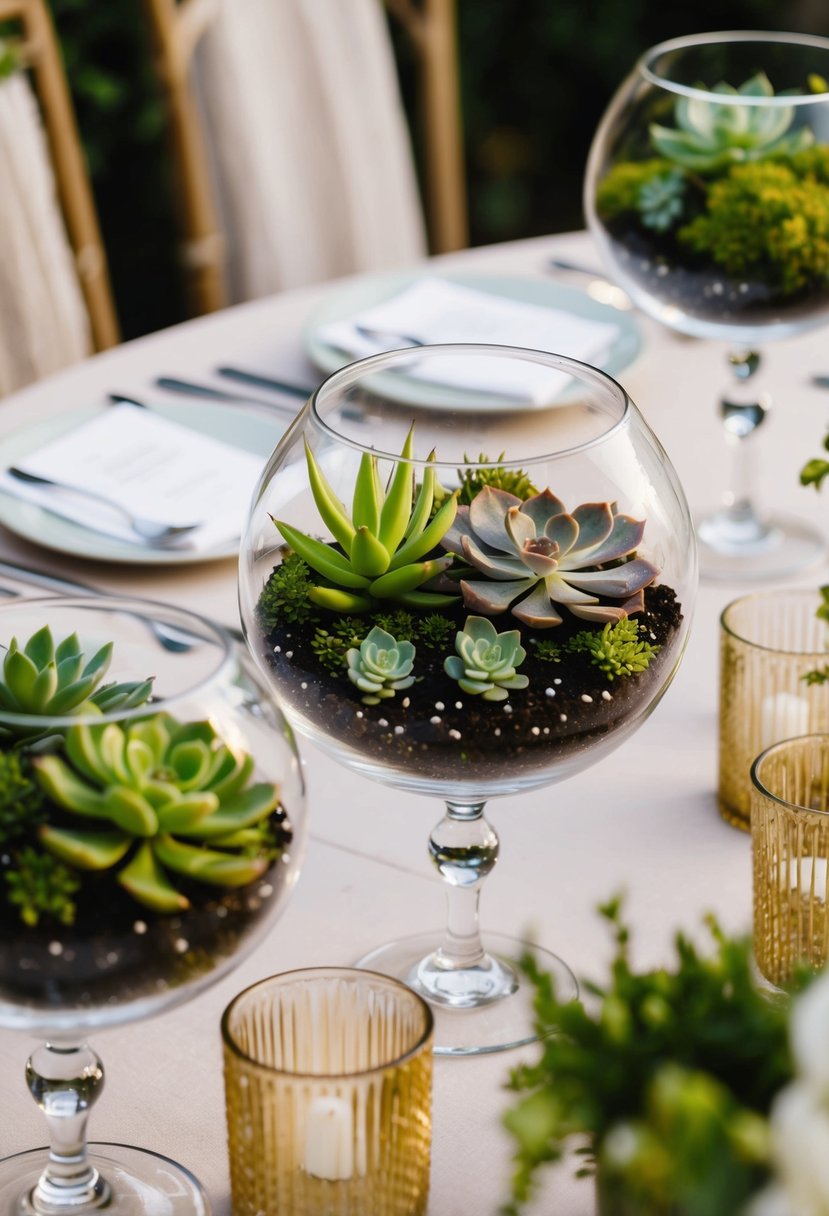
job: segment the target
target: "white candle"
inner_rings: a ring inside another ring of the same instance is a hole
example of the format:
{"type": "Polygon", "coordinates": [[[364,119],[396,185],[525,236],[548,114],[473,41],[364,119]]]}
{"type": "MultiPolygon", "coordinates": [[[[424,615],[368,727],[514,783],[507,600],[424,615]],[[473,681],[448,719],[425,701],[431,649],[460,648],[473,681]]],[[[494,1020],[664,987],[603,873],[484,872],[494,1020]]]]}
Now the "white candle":
{"type": "Polygon", "coordinates": [[[323,1095],[313,1099],[308,1108],[307,1115],[303,1167],[307,1173],[322,1179],[333,1181],[350,1179],[354,1173],[354,1124],[352,1103],[346,1099],[332,1095],[323,1095]]]}
{"type": "Polygon", "coordinates": [[[809,727],[809,704],[806,699],[787,692],[781,692],[764,698],[761,705],[760,744],[759,750],[764,750],[773,744],[782,740],[796,737],[808,733],[809,727]]]}

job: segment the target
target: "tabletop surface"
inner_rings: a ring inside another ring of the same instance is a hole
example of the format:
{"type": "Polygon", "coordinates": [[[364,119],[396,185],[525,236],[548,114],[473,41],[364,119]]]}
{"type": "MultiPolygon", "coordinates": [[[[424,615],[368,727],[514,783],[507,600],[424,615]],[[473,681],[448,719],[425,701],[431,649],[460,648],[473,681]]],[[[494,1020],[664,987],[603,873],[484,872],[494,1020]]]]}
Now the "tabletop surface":
{"type": "MultiPolygon", "coordinates": [[[[676,928],[698,931],[704,911],[714,911],[729,932],[751,929],[750,839],[721,821],[716,808],[718,618],[723,606],[752,585],[702,583],[686,659],[657,711],[623,748],[559,786],[491,803],[489,816],[501,837],[501,861],[483,891],[483,929],[533,934],[582,976],[601,977],[612,947],[594,908],[616,891],[625,890],[638,964],[665,961],[676,928]]],[[[236,971],[202,997],[156,1019],[100,1033],[93,1041],[107,1069],[107,1085],[91,1119],[90,1138],[131,1143],[173,1156],[201,1177],[217,1216],[230,1214],[218,1023],[230,996],[262,976],[301,966],[350,963],[382,939],[441,925],[444,897],[426,854],[427,835],[442,809],[415,795],[388,790],[342,768],[303,742],[312,832],[300,881],[290,903],[270,935],[236,971]]],[[[103,400],[111,390],[157,400],[151,381],[163,374],[207,381],[216,363],[234,363],[288,380],[314,382],[301,342],[304,320],[332,285],[309,287],[219,313],[124,345],[0,402],[0,436],[65,410],[103,400]]],[[[713,506],[726,481],[728,456],[716,410],[717,397],[728,381],[725,345],[679,338],[642,317],[643,352],[619,377],[672,458],[694,512],[713,506]]],[[[535,1048],[485,1057],[435,1062],[433,1166],[429,1216],[495,1216],[509,1189],[511,1143],[500,1122],[512,1096],[503,1088],[511,1068],[535,1048]]],[[[826,499],[798,485],[798,469],[818,452],[829,415],[829,394],[809,383],[812,373],[829,371],[824,329],[767,348],[762,375],[775,407],[755,439],[758,498],[826,527],[826,499]]],[[[0,557],[84,579],[104,589],[166,600],[237,623],[235,561],[178,568],[131,568],[74,560],[33,547],[0,529],[0,557]]],[[[22,1068],[31,1043],[21,1034],[0,1031],[0,1155],[17,1152],[45,1141],[39,1114],[26,1092],[22,1068]]],[[[432,260],[433,265],[548,278],[551,254],[597,260],[586,234],[571,234],[479,249],[432,260]]],[[[593,1190],[565,1163],[547,1172],[527,1213],[593,1214],[593,1190]]],[[[807,587],[828,580],[820,567],[794,580],[807,587]]],[[[581,288],[581,278],[561,272],[561,281],[581,288]]]]}

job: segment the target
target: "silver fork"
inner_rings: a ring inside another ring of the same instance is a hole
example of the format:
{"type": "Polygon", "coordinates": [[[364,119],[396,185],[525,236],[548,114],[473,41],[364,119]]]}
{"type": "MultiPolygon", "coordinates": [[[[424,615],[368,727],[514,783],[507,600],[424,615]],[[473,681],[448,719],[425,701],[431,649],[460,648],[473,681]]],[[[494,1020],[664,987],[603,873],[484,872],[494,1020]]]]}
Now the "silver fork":
{"type": "Polygon", "coordinates": [[[89,489],[31,473],[11,465],[6,471],[13,477],[22,482],[58,490],[103,503],[120,514],[140,539],[155,546],[164,547],[173,544],[186,536],[201,525],[196,523],[178,525],[168,524],[142,516],[135,515],[121,504],[106,495],[89,489]]]}

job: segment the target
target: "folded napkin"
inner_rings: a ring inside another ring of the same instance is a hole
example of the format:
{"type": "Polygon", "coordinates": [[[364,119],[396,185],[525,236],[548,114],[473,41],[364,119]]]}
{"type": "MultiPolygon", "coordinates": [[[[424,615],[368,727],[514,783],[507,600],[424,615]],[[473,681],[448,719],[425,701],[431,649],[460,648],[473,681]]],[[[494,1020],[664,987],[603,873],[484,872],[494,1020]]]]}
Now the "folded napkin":
{"type": "MultiPolygon", "coordinates": [[[[556,353],[593,363],[601,361],[620,332],[615,324],[580,317],[555,308],[520,302],[438,278],[421,278],[394,296],[345,320],[320,325],[316,338],[356,358],[404,346],[447,343],[478,343],[514,346],[556,353]]],[[[538,364],[488,360],[485,369],[474,359],[432,357],[420,369],[415,362],[407,374],[441,384],[525,398],[537,404],[551,399],[566,386],[570,378],[538,364]]]]}
{"type": "MultiPolygon", "coordinates": [[[[171,421],[150,410],[119,403],[15,462],[22,471],[104,495],[133,514],[170,524],[200,524],[174,545],[175,550],[208,551],[228,545],[241,534],[253,488],[261,471],[264,459],[171,421]]],[[[0,490],[121,541],[142,544],[118,510],[102,502],[51,487],[22,482],[3,470],[0,474],[0,490]]]]}

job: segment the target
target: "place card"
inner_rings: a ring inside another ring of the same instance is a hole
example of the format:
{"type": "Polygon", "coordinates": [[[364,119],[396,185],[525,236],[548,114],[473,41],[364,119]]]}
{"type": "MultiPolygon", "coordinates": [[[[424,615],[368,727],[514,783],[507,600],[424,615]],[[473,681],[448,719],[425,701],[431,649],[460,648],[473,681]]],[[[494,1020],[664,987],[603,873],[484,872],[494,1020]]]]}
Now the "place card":
{"type": "MultiPolygon", "coordinates": [[[[434,277],[420,279],[383,303],[362,310],[348,319],[324,324],[317,332],[318,339],[357,358],[400,347],[425,344],[474,343],[514,346],[561,354],[590,363],[600,362],[620,333],[618,325],[583,317],[551,307],[517,301],[434,277]]],[[[523,368],[505,360],[501,366],[489,359],[483,373],[478,361],[429,359],[425,373],[414,364],[409,374],[439,383],[469,389],[520,396],[537,403],[550,396],[551,370],[528,362],[523,368]]],[[[571,378],[563,373],[555,378],[560,392],[571,378]]]]}
{"type": "Polygon", "coordinates": [[[20,481],[5,470],[0,475],[0,488],[10,495],[32,502],[67,519],[127,543],[142,543],[117,507],[136,515],[171,524],[199,526],[168,548],[204,552],[228,544],[241,534],[251,496],[265,459],[170,420],[149,409],[125,403],[113,406],[14,462],[22,471],[109,498],[116,507],[82,494],[20,481]]]}

